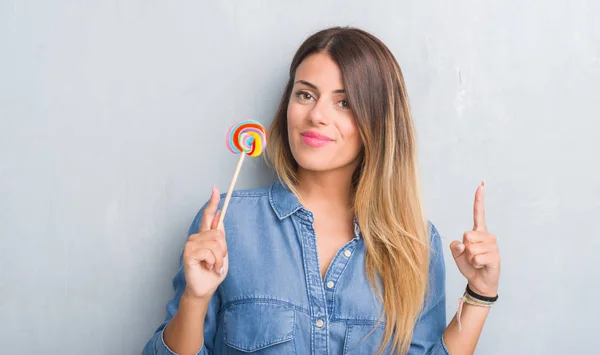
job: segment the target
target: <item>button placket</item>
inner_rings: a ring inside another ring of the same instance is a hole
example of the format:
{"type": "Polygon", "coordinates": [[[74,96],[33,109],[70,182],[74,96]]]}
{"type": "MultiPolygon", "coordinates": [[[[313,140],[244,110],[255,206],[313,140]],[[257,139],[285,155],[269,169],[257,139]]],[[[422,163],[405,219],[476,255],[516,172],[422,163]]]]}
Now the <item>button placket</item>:
{"type": "Polygon", "coordinates": [[[300,209],[296,214],[302,247],[304,264],[306,277],[306,285],[308,290],[309,304],[313,325],[311,328],[311,346],[313,353],[323,353],[325,354],[329,352],[328,335],[329,330],[327,322],[328,314],[327,299],[320,273],[315,233],[313,225],[314,220],[312,214],[304,209],[300,209]]]}
{"type": "MultiPolygon", "coordinates": [[[[350,256],[351,256],[358,240],[359,239],[353,239],[341,248],[336,254],[330,265],[330,269],[324,280],[324,287],[327,304],[327,309],[329,317],[333,317],[334,315],[335,302],[336,298],[335,295],[339,281],[350,260],[350,256]]],[[[346,276],[351,278],[351,275],[346,276]]]]}

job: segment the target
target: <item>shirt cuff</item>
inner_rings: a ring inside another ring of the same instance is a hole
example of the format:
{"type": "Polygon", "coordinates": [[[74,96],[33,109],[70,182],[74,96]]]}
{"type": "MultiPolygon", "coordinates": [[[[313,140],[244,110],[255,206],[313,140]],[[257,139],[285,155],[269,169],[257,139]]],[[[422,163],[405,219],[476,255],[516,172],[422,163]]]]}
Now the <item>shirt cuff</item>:
{"type": "MultiPolygon", "coordinates": [[[[173,351],[168,347],[164,341],[164,327],[157,336],[154,349],[154,355],[180,355],[173,351]]],[[[195,355],[208,355],[204,342],[203,341],[201,348],[195,355]]]]}
{"type": "Polygon", "coordinates": [[[440,354],[447,355],[451,355],[447,348],[445,343],[444,340],[443,335],[440,340],[440,345],[441,349],[440,350],[440,354]]]}

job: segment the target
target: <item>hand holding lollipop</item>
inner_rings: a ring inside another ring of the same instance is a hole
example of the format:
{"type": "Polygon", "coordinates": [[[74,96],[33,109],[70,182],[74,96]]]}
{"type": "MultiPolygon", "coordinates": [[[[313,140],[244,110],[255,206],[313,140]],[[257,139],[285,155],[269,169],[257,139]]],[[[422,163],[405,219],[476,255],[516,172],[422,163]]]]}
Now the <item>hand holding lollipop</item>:
{"type": "Polygon", "coordinates": [[[218,214],[217,210],[220,199],[216,188],[213,189],[210,200],[204,211],[199,232],[190,236],[184,250],[183,260],[186,283],[185,295],[194,299],[210,300],[216,289],[226,276],[229,267],[227,245],[223,225],[223,220],[238,175],[245,155],[255,157],[260,155],[266,145],[266,130],[258,121],[246,120],[238,123],[231,127],[227,136],[228,149],[236,154],[241,154],[222,209],[218,214]]]}

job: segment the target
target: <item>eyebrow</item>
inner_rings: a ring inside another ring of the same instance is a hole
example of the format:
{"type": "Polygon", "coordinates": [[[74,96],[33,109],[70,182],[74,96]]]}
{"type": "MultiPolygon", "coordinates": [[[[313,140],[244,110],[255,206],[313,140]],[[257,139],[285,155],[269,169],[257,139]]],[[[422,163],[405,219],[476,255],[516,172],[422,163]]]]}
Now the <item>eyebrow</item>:
{"type": "MultiPolygon", "coordinates": [[[[315,85],[307,81],[303,80],[300,80],[296,81],[296,84],[299,83],[303,84],[312,88],[317,91],[319,91],[318,87],[315,85]]],[[[337,89],[339,90],[334,90],[333,93],[345,93],[345,90],[343,89],[337,89]]]]}

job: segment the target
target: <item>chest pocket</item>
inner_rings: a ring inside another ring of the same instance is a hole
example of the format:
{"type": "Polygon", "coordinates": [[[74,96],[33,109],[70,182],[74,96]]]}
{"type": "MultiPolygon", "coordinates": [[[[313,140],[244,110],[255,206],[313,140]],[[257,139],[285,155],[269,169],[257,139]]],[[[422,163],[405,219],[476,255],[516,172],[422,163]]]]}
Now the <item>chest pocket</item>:
{"type": "Polygon", "coordinates": [[[250,353],[263,355],[286,354],[295,354],[295,310],[280,304],[251,302],[233,305],[223,312],[223,322],[224,342],[226,346],[226,354],[235,355],[250,353]]]}
{"type": "MultiPolygon", "coordinates": [[[[383,340],[385,329],[385,325],[381,325],[376,328],[374,324],[348,324],[346,332],[344,348],[343,354],[345,355],[376,354],[383,340]]],[[[385,355],[391,354],[389,344],[384,350],[382,354],[385,355]]]]}

